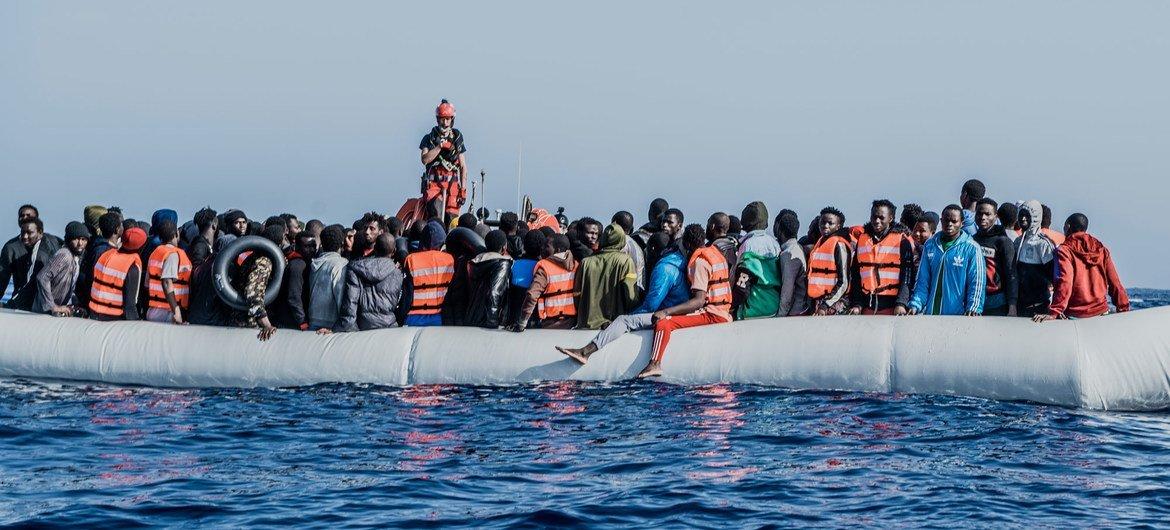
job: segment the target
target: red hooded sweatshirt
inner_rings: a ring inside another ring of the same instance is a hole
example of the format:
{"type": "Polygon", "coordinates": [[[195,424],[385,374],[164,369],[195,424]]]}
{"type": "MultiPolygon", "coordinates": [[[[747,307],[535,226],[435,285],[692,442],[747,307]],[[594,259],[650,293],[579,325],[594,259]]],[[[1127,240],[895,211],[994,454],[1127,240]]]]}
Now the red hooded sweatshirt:
{"type": "Polygon", "coordinates": [[[1053,297],[1050,307],[1050,315],[1084,318],[1102,315],[1108,312],[1107,294],[1119,312],[1130,311],[1130,305],[1127,294],[1120,281],[1108,249],[1097,239],[1085,232],[1080,232],[1069,236],[1056,250],[1056,272],[1053,297]]]}

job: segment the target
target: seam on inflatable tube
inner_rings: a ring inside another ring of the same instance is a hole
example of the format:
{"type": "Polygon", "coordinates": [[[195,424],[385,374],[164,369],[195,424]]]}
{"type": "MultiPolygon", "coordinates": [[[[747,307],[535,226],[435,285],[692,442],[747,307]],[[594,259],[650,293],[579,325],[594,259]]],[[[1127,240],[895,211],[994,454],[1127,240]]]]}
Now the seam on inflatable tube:
{"type": "Polygon", "coordinates": [[[403,376],[400,380],[400,383],[405,386],[414,385],[414,363],[418,345],[422,334],[426,328],[422,327],[415,330],[409,349],[403,363],[403,376]]]}
{"type": "Polygon", "coordinates": [[[107,381],[106,374],[106,365],[105,361],[107,356],[107,350],[109,346],[110,335],[111,335],[113,326],[102,326],[108,329],[101,329],[101,346],[99,350],[97,372],[99,381],[107,381]]]}
{"type": "Polygon", "coordinates": [[[1087,386],[1084,380],[1086,352],[1082,342],[1079,323],[1075,322],[1070,322],[1073,329],[1074,356],[1074,369],[1075,377],[1074,381],[1076,393],[1080,402],[1079,406],[1085,408],[1098,408],[1102,410],[1108,410],[1108,406],[1098,393],[1093,400],[1098,403],[1098,407],[1092,407],[1090,404],[1091,398],[1086,394],[1087,386]]]}

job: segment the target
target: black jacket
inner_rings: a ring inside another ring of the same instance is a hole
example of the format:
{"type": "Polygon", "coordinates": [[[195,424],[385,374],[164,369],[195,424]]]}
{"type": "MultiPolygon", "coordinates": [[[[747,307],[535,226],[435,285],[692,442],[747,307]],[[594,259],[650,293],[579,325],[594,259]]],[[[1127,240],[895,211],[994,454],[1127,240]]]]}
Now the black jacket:
{"type": "Polygon", "coordinates": [[[197,267],[210,258],[212,254],[212,244],[200,234],[189,244],[188,257],[193,267],[197,267]]]}
{"type": "Polygon", "coordinates": [[[1039,313],[1048,313],[1050,300],[1050,290],[1053,283],[1054,273],[1054,264],[1050,261],[1044,264],[1033,264],[1017,261],[1016,268],[1018,316],[1029,317],[1039,313]]]}
{"type": "Polygon", "coordinates": [[[507,236],[507,247],[509,256],[523,256],[524,252],[523,240],[521,236],[515,234],[507,236]]]}
{"type": "Polygon", "coordinates": [[[230,322],[231,310],[219,297],[214,286],[214,256],[211,256],[201,264],[193,269],[190,288],[190,305],[188,310],[187,319],[190,324],[199,325],[226,326],[230,322]]]}
{"type": "Polygon", "coordinates": [[[1016,276],[1016,261],[1014,241],[1008,236],[1003,226],[997,224],[986,230],[980,230],[972,237],[980,245],[985,258],[989,279],[987,284],[989,293],[997,286],[998,292],[1004,294],[1006,305],[1015,305],[1017,301],[1018,282],[1016,276]]]}
{"type": "Polygon", "coordinates": [[[507,296],[511,281],[512,258],[493,252],[486,252],[476,257],[470,264],[469,279],[469,296],[464,324],[492,329],[498,328],[503,322],[507,305],[507,296]]]}
{"type": "Polygon", "coordinates": [[[9,240],[0,251],[0,297],[7,288],[11,279],[13,287],[13,298],[26,299],[29,308],[36,294],[35,279],[36,275],[63,244],[59,239],[49,234],[44,234],[37,256],[31,256],[29,251],[20,240],[19,236],[9,240]],[[21,293],[22,288],[26,291],[22,297],[21,293]]]}
{"type": "Polygon", "coordinates": [[[309,323],[307,312],[309,305],[309,273],[310,267],[309,260],[295,253],[287,262],[279,296],[269,309],[272,314],[273,324],[278,327],[288,329],[300,329],[303,323],[307,329],[309,323]]]}
{"type": "Polygon", "coordinates": [[[441,311],[442,326],[463,326],[468,309],[469,286],[468,271],[470,264],[468,258],[455,254],[454,273],[446,294],[441,311]]]}

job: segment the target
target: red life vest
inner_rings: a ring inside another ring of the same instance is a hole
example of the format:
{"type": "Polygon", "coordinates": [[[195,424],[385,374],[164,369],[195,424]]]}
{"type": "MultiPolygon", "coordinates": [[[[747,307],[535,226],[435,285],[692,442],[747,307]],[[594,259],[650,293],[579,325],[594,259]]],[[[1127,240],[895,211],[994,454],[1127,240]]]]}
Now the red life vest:
{"type": "Polygon", "coordinates": [[[575,317],[577,313],[575,305],[574,289],[575,283],[575,271],[563,267],[558,263],[550,259],[542,259],[535,265],[534,272],[542,270],[548,279],[548,284],[538,300],[538,315],[541,320],[564,317],[575,317]]]}
{"type": "Polygon", "coordinates": [[[448,253],[436,250],[429,250],[409,254],[405,261],[405,267],[410,274],[413,290],[413,297],[408,315],[428,315],[439,314],[449,286],[454,274],[454,257],[448,253]]]}
{"type": "Polygon", "coordinates": [[[809,256],[808,271],[808,295],[810,299],[819,299],[829,294],[838,283],[839,275],[844,271],[838,271],[834,256],[836,247],[838,243],[850,245],[848,240],[838,235],[832,235],[826,238],[822,237],[813,248],[809,256]]]}
{"type": "Polygon", "coordinates": [[[688,262],[687,269],[688,280],[693,286],[697,260],[701,259],[707,262],[711,268],[711,273],[708,279],[705,307],[727,312],[731,311],[732,295],[729,278],[728,264],[722,253],[715,246],[706,246],[695,251],[688,262]]]}
{"type": "Polygon", "coordinates": [[[877,241],[867,232],[863,233],[858,237],[855,252],[855,258],[859,268],[861,289],[864,294],[871,295],[884,296],[896,293],[900,287],[900,274],[902,265],[901,256],[901,245],[905,237],[902,233],[891,230],[885,237],[877,241]]]}
{"type": "Polygon", "coordinates": [[[191,262],[184,251],[172,245],[168,244],[157,247],[149,257],[147,266],[148,276],[148,307],[166,310],[171,310],[162,283],[163,264],[171,254],[177,254],[179,261],[177,277],[172,281],[172,289],[179,306],[184,310],[189,307],[190,279],[192,271],[191,262]]]}
{"type": "Polygon", "coordinates": [[[137,252],[122,253],[117,249],[110,248],[96,261],[93,273],[93,285],[91,289],[89,307],[91,312],[110,317],[120,318],[124,316],[123,293],[127,275],[132,266],[137,266],[140,271],[142,267],[141,258],[137,252]]]}

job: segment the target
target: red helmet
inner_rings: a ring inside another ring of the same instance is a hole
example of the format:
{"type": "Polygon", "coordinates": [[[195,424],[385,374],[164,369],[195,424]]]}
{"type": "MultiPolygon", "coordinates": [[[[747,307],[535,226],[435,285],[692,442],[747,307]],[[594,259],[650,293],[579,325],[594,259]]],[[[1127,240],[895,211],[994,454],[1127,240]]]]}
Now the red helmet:
{"type": "Polygon", "coordinates": [[[447,101],[448,100],[443,99],[440,104],[436,109],[436,118],[455,118],[456,114],[454,106],[447,101]]]}

